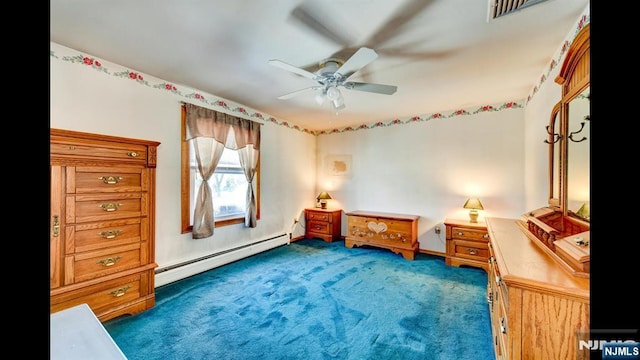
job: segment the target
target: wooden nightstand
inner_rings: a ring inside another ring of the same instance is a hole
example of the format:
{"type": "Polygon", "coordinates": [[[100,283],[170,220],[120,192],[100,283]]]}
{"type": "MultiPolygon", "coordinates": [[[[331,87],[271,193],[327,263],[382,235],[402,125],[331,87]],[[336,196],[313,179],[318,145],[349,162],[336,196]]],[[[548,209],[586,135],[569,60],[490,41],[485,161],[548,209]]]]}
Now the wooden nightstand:
{"type": "Polygon", "coordinates": [[[306,208],[305,211],[305,238],[320,238],[327,242],[331,242],[335,239],[341,239],[341,217],[342,209],[337,209],[306,208]]]}
{"type": "Polygon", "coordinates": [[[444,223],[446,227],[446,256],[445,261],[446,265],[459,267],[461,265],[467,265],[482,268],[488,272],[489,270],[488,263],[489,253],[488,249],[489,237],[486,224],[485,222],[472,223],[467,220],[446,219],[444,223]]]}

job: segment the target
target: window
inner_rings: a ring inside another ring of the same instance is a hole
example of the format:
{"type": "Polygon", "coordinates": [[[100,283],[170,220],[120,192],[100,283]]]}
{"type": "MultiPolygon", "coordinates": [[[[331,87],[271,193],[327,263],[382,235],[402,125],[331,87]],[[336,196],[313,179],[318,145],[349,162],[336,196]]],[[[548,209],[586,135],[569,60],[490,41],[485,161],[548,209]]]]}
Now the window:
{"type": "MultiPolygon", "coordinates": [[[[243,223],[246,211],[246,197],[248,183],[241,167],[237,151],[225,148],[223,154],[209,183],[213,199],[215,226],[219,227],[234,224],[243,223]]],[[[186,127],[185,115],[183,110],[182,123],[182,185],[181,198],[182,214],[182,233],[192,232],[193,224],[194,208],[196,193],[202,182],[202,178],[199,173],[192,141],[185,141],[186,127]]],[[[260,180],[260,162],[258,162],[255,182],[256,186],[257,210],[257,218],[260,219],[260,180]]]]}

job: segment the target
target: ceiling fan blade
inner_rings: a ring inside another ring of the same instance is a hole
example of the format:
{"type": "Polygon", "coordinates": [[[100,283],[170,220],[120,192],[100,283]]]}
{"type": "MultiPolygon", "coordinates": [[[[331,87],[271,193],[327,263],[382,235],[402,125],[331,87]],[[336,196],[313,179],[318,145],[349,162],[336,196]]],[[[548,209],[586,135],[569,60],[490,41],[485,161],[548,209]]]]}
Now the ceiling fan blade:
{"type": "Polygon", "coordinates": [[[298,90],[297,90],[293,92],[279,96],[277,99],[284,100],[289,99],[298,95],[314,90],[322,89],[322,86],[313,86],[311,87],[306,88],[298,90]]]}
{"type": "Polygon", "coordinates": [[[359,82],[347,82],[343,84],[346,89],[352,90],[369,92],[390,95],[394,94],[397,90],[397,86],[380,84],[359,82]]]}
{"type": "Polygon", "coordinates": [[[306,70],[297,67],[276,59],[273,59],[268,61],[269,64],[276,67],[292,72],[317,81],[318,79],[317,75],[306,70]]]}
{"type": "Polygon", "coordinates": [[[337,75],[341,75],[345,81],[347,79],[352,75],[360,69],[370,63],[378,57],[378,55],[373,49],[362,47],[352,56],[343,64],[338,69],[335,73],[337,75]]]}
{"type": "Polygon", "coordinates": [[[394,37],[401,33],[401,31],[410,21],[413,18],[420,14],[423,10],[434,2],[434,0],[413,0],[408,2],[397,11],[393,15],[390,19],[377,30],[365,43],[368,46],[376,48],[382,48],[385,43],[394,37]]]}
{"type": "Polygon", "coordinates": [[[321,36],[341,46],[345,47],[354,42],[353,38],[344,33],[337,32],[336,29],[343,29],[345,21],[337,21],[336,14],[328,15],[322,10],[325,8],[324,4],[320,7],[307,2],[296,7],[291,13],[291,17],[321,36]]]}

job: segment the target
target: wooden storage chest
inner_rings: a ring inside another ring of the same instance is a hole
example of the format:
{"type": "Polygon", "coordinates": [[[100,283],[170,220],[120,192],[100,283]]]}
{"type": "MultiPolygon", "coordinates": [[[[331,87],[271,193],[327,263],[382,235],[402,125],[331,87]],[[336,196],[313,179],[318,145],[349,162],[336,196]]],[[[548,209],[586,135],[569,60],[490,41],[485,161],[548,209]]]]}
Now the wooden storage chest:
{"type": "Polygon", "coordinates": [[[345,238],[345,246],[349,248],[366,245],[388,249],[397,254],[400,253],[406,259],[413,260],[419,247],[419,243],[417,239],[418,223],[419,216],[415,215],[389,213],[381,212],[358,211],[346,213],[348,220],[348,225],[347,234],[345,238]]]}

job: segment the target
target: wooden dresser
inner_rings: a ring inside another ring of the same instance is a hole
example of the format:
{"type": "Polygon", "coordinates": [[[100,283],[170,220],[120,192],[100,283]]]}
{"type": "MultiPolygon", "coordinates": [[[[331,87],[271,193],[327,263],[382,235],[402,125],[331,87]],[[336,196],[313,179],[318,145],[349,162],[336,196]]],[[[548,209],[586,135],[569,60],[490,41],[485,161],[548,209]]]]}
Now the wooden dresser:
{"type": "Polygon", "coordinates": [[[50,312],[52,313],[84,303],[88,304],[101,322],[125,314],[134,314],[155,306],[154,283],[154,270],[157,266],[154,257],[156,156],[159,142],[133,139],[56,129],[50,129],[50,312]]]}
{"type": "Polygon", "coordinates": [[[354,211],[346,214],[348,218],[348,225],[347,234],[345,238],[345,246],[349,248],[366,245],[388,249],[397,254],[400,253],[405,259],[414,260],[415,254],[418,250],[419,246],[417,239],[417,228],[419,216],[415,215],[399,214],[381,212],[359,211],[354,211]]]}
{"type": "Polygon", "coordinates": [[[488,272],[488,261],[489,255],[488,246],[489,238],[485,222],[472,223],[468,220],[446,219],[444,223],[446,230],[446,254],[445,261],[446,265],[453,266],[467,265],[482,268],[488,272]]]}
{"type": "Polygon", "coordinates": [[[521,229],[520,220],[500,218],[486,218],[490,240],[490,250],[487,296],[490,311],[493,341],[496,358],[504,360],[529,359],[589,359],[589,349],[579,350],[579,341],[589,339],[590,295],[589,278],[573,276],[530,240],[521,229]]]}
{"type": "Polygon", "coordinates": [[[335,239],[341,239],[341,219],[342,209],[337,209],[306,208],[305,211],[305,238],[320,238],[327,242],[331,242],[335,239]]]}

